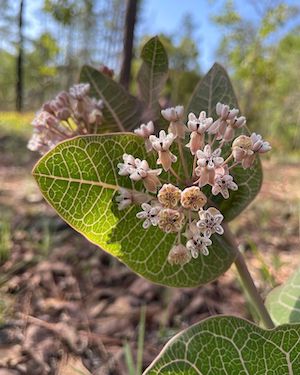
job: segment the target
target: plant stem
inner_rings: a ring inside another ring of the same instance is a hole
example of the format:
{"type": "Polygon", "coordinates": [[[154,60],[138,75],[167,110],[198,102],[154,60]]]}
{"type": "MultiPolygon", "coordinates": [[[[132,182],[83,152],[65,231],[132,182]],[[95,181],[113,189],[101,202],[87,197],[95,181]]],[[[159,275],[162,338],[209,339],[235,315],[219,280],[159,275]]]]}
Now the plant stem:
{"type": "Polygon", "coordinates": [[[271,329],[275,327],[273,322],[256,287],[248,269],[243,256],[241,252],[239,251],[237,243],[232,233],[227,224],[224,224],[224,234],[226,238],[233,248],[236,255],[235,264],[236,267],[243,285],[248,293],[250,300],[253,306],[257,312],[260,317],[261,321],[267,329],[271,329]]]}
{"type": "Polygon", "coordinates": [[[186,179],[190,178],[189,177],[187,165],[186,160],[184,154],[182,142],[181,140],[177,138],[177,140],[176,140],[178,145],[179,153],[183,168],[186,179]]]}

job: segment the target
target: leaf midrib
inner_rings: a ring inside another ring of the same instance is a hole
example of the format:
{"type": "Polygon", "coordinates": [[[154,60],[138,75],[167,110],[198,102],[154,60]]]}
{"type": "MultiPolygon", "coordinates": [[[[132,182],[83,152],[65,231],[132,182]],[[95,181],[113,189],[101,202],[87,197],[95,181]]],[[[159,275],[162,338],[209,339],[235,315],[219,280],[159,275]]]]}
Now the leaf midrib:
{"type": "MultiPolygon", "coordinates": [[[[120,186],[116,184],[116,185],[106,183],[101,181],[85,180],[68,177],[57,176],[40,173],[32,172],[33,176],[39,177],[43,177],[48,178],[59,180],[70,182],[73,182],[81,184],[91,185],[98,186],[113,190],[119,190],[120,188],[120,186]]],[[[132,190],[133,189],[129,189],[125,188],[128,190],[132,190]]]]}

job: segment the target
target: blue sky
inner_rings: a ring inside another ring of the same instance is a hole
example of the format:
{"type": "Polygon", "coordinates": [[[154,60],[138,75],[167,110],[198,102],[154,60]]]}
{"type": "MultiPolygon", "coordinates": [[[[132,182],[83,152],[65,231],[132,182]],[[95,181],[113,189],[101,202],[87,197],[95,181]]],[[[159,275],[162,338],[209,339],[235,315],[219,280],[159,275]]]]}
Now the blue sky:
{"type": "MultiPolygon", "coordinates": [[[[199,49],[199,63],[202,70],[205,71],[215,62],[215,53],[222,36],[221,31],[211,20],[212,15],[221,14],[225,0],[144,0],[143,5],[141,18],[137,33],[141,35],[145,34],[154,35],[162,32],[175,34],[180,32],[180,28],[182,17],[186,14],[191,14],[197,26],[195,34],[199,49]]],[[[258,15],[255,10],[255,6],[251,5],[251,1],[239,0],[235,0],[234,3],[240,13],[245,17],[254,21],[258,20],[258,15]]],[[[300,5],[300,0],[286,0],[285,3],[291,5],[300,5]]],[[[288,25],[289,28],[294,26],[297,22],[300,24],[299,16],[298,19],[288,25]]],[[[259,7],[259,3],[264,0],[252,0],[252,3],[259,7]]],[[[276,1],[269,0],[270,5],[276,1]]]]}

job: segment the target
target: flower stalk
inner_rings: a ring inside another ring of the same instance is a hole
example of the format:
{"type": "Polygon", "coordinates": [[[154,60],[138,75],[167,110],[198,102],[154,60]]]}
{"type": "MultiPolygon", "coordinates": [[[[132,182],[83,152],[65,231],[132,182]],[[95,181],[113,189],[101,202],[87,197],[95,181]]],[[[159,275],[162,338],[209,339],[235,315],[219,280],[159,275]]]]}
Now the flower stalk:
{"type": "Polygon", "coordinates": [[[236,256],[235,261],[235,265],[242,283],[244,287],[247,292],[252,305],[259,316],[261,321],[266,329],[271,329],[275,328],[275,326],[254,283],[243,256],[241,252],[239,251],[237,243],[232,233],[227,224],[223,222],[224,236],[230,244],[236,256]]]}

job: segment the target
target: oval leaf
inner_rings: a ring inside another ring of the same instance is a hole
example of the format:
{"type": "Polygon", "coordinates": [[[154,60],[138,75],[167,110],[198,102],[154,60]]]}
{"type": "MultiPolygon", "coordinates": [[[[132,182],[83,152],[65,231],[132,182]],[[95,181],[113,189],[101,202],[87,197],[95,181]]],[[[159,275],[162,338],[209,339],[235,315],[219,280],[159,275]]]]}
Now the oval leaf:
{"type": "Polygon", "coordinates": [[[91,96],[102,100],[104,105],[103,113],[104,119],[98,132],[103,133],[107,132],[132,130],[136,128],[140,125],[142,108],[141,103],[133,96],[128,93],[122,86],[106,75],[100,72],[100,71],[89,66],[84,66],[81,71],[80,76],[80,82],[89,83],[91,87],[90,92],[91,96]]]}
{"type": "Polygon", "coordinates": [[[288,323],[300,323],[300,267],[287,281],[286,283],[273,289],[268,295],[266,299],[266,306],[272,318],[273,322],[277,325],[288,323]]]}
{"type": "Polygon", "coordinates": [[[141,57],[143,61],[137,77],[140,97],[146,105],[147,120],[156,120],[159,116],[160,106],[158,102],[159,97],[168,75],[168,57],[164,47],[157,36],[150,39],[144,46],[141,53],[141,57]]]}
{"type": "Polygon", "coordinates": [[[144,375],[228,375],[256,375],[260,374],[285,375],[299,374],[300,364],[300,325],[285,325],[269,331],[264,330],[249,322],[239,318],[227,316],[210,318],[189,328],[171,339],[150,367],[145,371],[144,375]]]}
{"type": "MultiPolygon", "coordinates": [[[[187,114],[193,112],[198,115],[200,111],[204,110],[207,114],[215,119],[218,117],[216,113],[216,104],[219,102],[227,104],[231,107],[239,108],[237,100],[230,80],[224,68],[220,65],[215,63],[208,73],[204,77],[196,87],[187,107],[187,114]]],[[[252,169],[245,170],[239,166],[233,169],[231,173],[239,187],[238,191],[231,191],[229,199],[225,200],[218,197],[212,196],[209,198],[217,204],[227,220],[231,220],[241,213],[256,196],[260,189],[262,181],[262,170],[259,158],[257,156],[257,161],[252,169]]],[[[239,134],[249,134],[247,129],[243,128],[239,134]]],[[[230,152],[229,146],[227,152],[228,156],[230,152]]]]}
{"type": "MultiPolygon", "coordinates": [[[[142,209],[137,206],[132,206],[124,211],[118,211],[115,199],[119,186],[132,190],[133,186],[129,178],[118,175],[117,164],[122,161],[122,156],[125,151],[141,159],[147,159],[151,168],[156,168],[156,158],[154,154],[146,154],[143,140],[132,133],[92,136],[86,136],[68,140],[58,145],[41,159],[33,170],[33,174],[45,198],[65,221],[91,241],[116,257],[129,266],[133,271],[154,282],[170,286],[181,287],[190,287],[207,283],[215,279],[229,268],[234,259],[234,253],[222,237],[214,235],[209,257],[201,256],[182,266],[171,266],[167,261],[167,256],[176,239],[174,234],[166,234],[156,227],[152,227],[146,230],[142,228],[142,222],[136,218],[136,213],[142,209]]],[[[179,175],[183,176],[183,170],[176,167],[179,163],[175,163],[174,168],[179,175]]],[[[175,182],[173,176],[168,176],[167,181],[175,182]]],[[[177,153],[176,145],[172,145],[172,152],[177,153]]]]}

